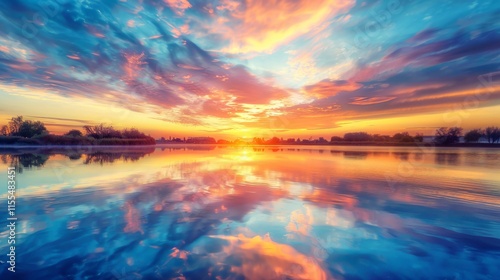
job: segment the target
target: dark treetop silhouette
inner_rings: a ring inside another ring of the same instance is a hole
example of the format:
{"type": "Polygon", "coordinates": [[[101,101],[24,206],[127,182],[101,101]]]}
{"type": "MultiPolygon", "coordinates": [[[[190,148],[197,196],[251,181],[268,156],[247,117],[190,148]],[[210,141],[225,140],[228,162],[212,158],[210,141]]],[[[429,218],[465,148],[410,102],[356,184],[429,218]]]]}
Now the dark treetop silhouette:
{"type": "Polygon", "coordinates": [[[312,139],[289,138],[285,139],[276,137],[269,139],[255,137],[251,140],[245,139],[237,139],[233,141],[222,139],[216,140],[211,137],[168,138],[162,137],[156,140],[134,128],[127,128],[119,131],[112,126],[101,124],[92,126],[88,125],[83,127],[85,133],[79,130],[73,129],[62,135],[50,134],[43,123],[39,121],[24,120],[22,115],[11,119],[7,125],[3,125],[0,130],[0,145],[143,145],[166,144],[205,144],[258,145],[381,145],[414,146],[426,142],[442,146],[497,146],[488,144],[500,144],[500,128],[491,126],[484,129],[473,129],[463,134],[463,129],[459,127],[442,127],[437,130],[431,141],[424,141],[428,138],[421,134],[411,135],[407,132],[397,132],[393,136],[376,134],[370,134],[366,132],[348,132],[343,137],[332,136],[329,141],[322,137],[312,139]]]}

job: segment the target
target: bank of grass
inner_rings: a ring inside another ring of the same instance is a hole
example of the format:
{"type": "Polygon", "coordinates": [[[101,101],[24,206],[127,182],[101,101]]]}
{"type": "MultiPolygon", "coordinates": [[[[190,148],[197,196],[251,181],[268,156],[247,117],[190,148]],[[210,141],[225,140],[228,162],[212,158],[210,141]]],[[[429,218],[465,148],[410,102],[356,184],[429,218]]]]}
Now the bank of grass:
{"type": "Polygon", "coordinates": [[[27,138],[15,136],[0,136],[0,145],[16,145],[21,146],[44,145],[78,145],[82,146],[93,145],[99,146],[100,145],[155,145],[155,141],[154,138],[150,137],[135,139],[108,138],[100,139],[95,139],[91,137],[79,136],[74,137],[70,136],[52,135],[45,135],[41,136],[36,136],[32,138],[27,138]]]}
{"type": "Polygon", "coordinates": [[[15,136],[0,136],[0,145],[40,145],[40,141],[30,138],[26,138],[15,136]]]}

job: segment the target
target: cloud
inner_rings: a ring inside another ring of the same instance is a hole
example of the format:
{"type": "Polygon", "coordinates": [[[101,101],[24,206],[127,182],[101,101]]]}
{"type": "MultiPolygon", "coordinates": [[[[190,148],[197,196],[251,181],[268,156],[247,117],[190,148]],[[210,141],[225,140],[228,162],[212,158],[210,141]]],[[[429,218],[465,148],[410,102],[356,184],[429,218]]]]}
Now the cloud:
{"type": "MultiPolygon", "coordinates": [[[[2,47],[0,51],[0,76],[2,84],[22,87],[37,88],[51,94],[69,97],[82,97],[120,105],[135,111],[163,114],[168,114],[173,121],[187,121],[198,124],[204,123],[203,115],[221,118],[229,118],[242,111],[241,104],[265,104],[273,100],[288,97],[288,91],[265,82],[251,73],[247,67],[227,62],[216,54],[205,50],[179,33],[173,35],[165,24],[152,13],[159,4],[144,1],[139,19],[132,13],[127,3],[114,4],[94,2],[81,4],[70,2],[58,7],[54,1],[55,13],[44,25],[31,24],[36,39],[30,41],[17,26],[23,26],[20,12],[41,13],[34,2],[27,1],[17,6],[6,3],[0,4],[5,12],[0,17],[0,23],[7,28],[0,30],[2,47]],[[191,106],[190,117],[174,114],[183,106],[191,106]]],[[[192,7],[188,1],[164,1],[176,13],[181,13],[192,7]]],[[[188,27],[184,25],[182,33],[188,33],[188,27]]]]}
{"type": "Polygon", "coordinates": [[[362,85],[357,83],[343,80],[331,80],[327,79],[319,82],[315,84],[304,87],[304,89],[307,95],[317,98],[324,98],[336,95],[340,92],[347,92],[354,91],[362,87],[362,85]]]}
{"type": "Polygon", "coordinates": [[[183,15],[185,10],[192,7],[192,6],[188,0],[163,0],[175,13],[179,15],[183,15]]]}
{"type": "Polygon", "coordinates": [[[396,98],[397,97],[387,97],[380,96],[376,97],[354,97],[352,102],[348,103],[350,104],[359,105],[370,105],[382,103],[390,101],[396,98]]]}
{"type": "Polygon", "coordinates": [[[478,33],[474,32],[459,32],[447,38],[440,37],[438,30],[428,30],[419,33],[388,52],[381,60],[364,65],[355,69],[350,79],[359,82],[385,78],[398,73],[404,70],[435,66],[435,65],[454,62],[459,64],[461,62],[455,60],[463,59],[467,60],[480,55],[490,55],[495,50],[495,46],[500,44],[500,33],[497,29],[478,33]]]}
{"type": "Polygon", "coordinates": [[[81,119],[77,119],[63,118],[50,117],[38,116],[26,116],[30,118],[40,119],[57,120],[61,121],[76,122],[86,124],[91,123],[90,121],[81,119]]]}
{"type": "Polygon", "coordinates": [[[249,279],[258,279],[269,278],[274,279],[282,277],[301,279],[331,279],[331,275],[326,270],[321,267],[316,259],[303,255],[290,246],[285,244],[281,244],[274,241],[267,235],[263,237],[259,236],[248,238],[241,234],[237,237],[229,236],[209,236],[214,239],[221,239],[227,241],[228,245],[224,246],[223,253],[219,254],[221,259],[225,259],[229,256],[234,256],[240,260],[242,260],[240,265],[236,265],[232,267],[233,271],[237,272],[249,279]],[[300,269],[293,269],[294,266],[300,269]]]}
{"type": "Polygon", "coordinates": [[[492,30],[476,30],[457,32],[446,37],[442,30],[433,29],[420,32],[406,40],[396,43],[382,55],[381,59],[372,58],[372,62],[362,64],[350,71],[349,80],[324,80],[303,87],[303,91],[306,95],[315,98],[310,103],[282,108],[281,112],[284,118],[301,119],[293,122],[292,126],[296,128],[309,122],[318,128],[334,127],[336,122],[352,119],[361,119],[447,111],[458,106],[474,104],[474,108],[497,105],[500,98],[500,85],[484,86],[479,77],[498,71],[498,65],[491,64],[488,60],[494,60],[496,55],[492,49],[493,45],[500,43],[500,32],[492,30]]]}
{"type": "Polygon", "coordinates": [[[308,33],[327,19],[346,12],[354,5],[354,1],[348,0],[311,0],[287,1],[273,0],[269,1],[259,0],[250,0],[243,3],[230,0],[225,0],[211,10],[209,20],[203,22],[205,28],[216,34],[220,35],[225,41],[222,51],[230,53],[271,52],[276,48],[308,33]]]}

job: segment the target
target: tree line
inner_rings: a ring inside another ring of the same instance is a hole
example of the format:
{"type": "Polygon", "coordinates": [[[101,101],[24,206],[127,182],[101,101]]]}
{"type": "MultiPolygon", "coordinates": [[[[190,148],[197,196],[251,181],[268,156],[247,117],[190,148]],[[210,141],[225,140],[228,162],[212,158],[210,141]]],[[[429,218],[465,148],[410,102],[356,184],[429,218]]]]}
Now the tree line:
{"type": "MultiPolygon", "coordinates": [[[[343,137],[337,136],[332,136],[329,141],[323,137],[313,139],[312,137],[306,139],[294,138],[287,138],[287,139],[275,137],[268,139],[260,138],[256,137],[251,140],[238,139],[232,142],[225,140],[218,140],[217,144],[240,144],[263,145],[321,145],[332,144],[355,143],[362,143],[366,144],[373,143],[400,144],[419,143],[424,141],[424,135],[420,133],[411,136],[408,132],[399,132],[392,135],[370,134],[366,132],[346,132],[343,137]]],[[[485,139],[488,143],[500,143],[500,129],[497,127],[489,127],[485,129],[472,129],[463,134],[463,129],[459,127],[443,127],[436,130],[432,140],[435,144],[442,145],[448,145],[458,143],[462,136],[466,143],[477,143],[481,138],[485,139]]]]}
{"type": "MultiPolygon", "coordinates": [[[[145,134],[134,128],[116,129],[112,126],[103,124],[83,126],[83,132],[75,129],[69,131],[63,135],[51,135],[43,123],[39,121],[26,120],[21,116],[11,118],[7,125],[3,125],[0,130],[0,144],[36,144],[71,145],[79,144],[84,145],[140,145],[153,144],[157,142],[150,136],[145,134]]],[[[407,132],[399,132],[391,135],[370,134],[366,132],[350,132],[341,137],[333,135],[329,141],[323,137],[303,139],[289,138],[285,139],[276,137],[269,139],[255,137],[251,140],[238,139],[234,141],[218,140],[216,144],[223,144],[284,145],[304,144],[313,145],[352,143],[416,143],[424,141],[424,134],[411,135],[407,132]]],[[[484,129],[472,129],[463,134],[463,128],[457,127],[442,127],[436,130],[433,140],[437,145],[449,145],[459,142],[462,136],[466,143],[477,143],[480,139],[484,139],[489,143],[500,143],[500,128],[491,126],[484,129]]],[[[164,143],[196,143],[201,141],[215,144],[215,139],[208,137],[197,137],[186,140],[178,138],[168,141],[162,137],[164,143]]]]}
{"type": "Polygon", "coordinates": [[[315,145],[343,143],[358,142],[362,142],[366,143],[373,142],[400,143],[423,142],[423,134],[417,134],[412,136],[407,132],[402,132],[394,134],[393,136],[376,134],[370,134],[366,132],[350,132],[343,135],[343,137],[337,136],[332,136],[329,141],[323,137],[315,138],[289,138],[285,139],[276,137],[269,139],[259,138],[255,138],[247,144],[260,145],[295,144],[311,144],[315,145]]]}
{"type": "Polygon", "coordinates": [[[477,143],[482,137],[489,143],[500,143],[500,128],[491,126],[484,129],[479,128],[470,130],[463,135],[463,129],[459,127],[454,127],[448,128],[444,127],[437,129],[434,138],[434,142],[438,144],[451,144],[459,142],[461,136],[463,136],[464,141],[467,143],[477,143]]]}
{"type": "Polygon", "coordinates": [[[120,130],[116,129],[112,126],[101,124],[91,126],[89,125],[83,126],[84,132],[76,129],[71,130],[62,135],[54,135],[50,133],[42,122],[38,121],[26,120],[21,116],[17,116],[12,118],[6,125],[1,126],[0,131],[0,136],[5,136],[0,139],[0,144],[28,144],[77,145],[144,145],[155,144],[154,138],[141,132],[137,129],[133,128],[127,128],[120,130]]]}

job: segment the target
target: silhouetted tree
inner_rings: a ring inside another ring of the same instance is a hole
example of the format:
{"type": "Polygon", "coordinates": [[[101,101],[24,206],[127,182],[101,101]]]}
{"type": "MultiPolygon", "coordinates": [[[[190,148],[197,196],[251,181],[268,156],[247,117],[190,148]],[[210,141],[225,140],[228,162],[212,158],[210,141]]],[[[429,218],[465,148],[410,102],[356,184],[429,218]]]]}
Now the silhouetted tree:
{"type": "Polygon", "coordinates": [[[338,136],[332,136],[331,138],[331,142],[336,142],[343,141],[343,138],[338,136]]]}
{"type": "Polygon", "coordinates": [[[10,134],[9,129],[7,125],[3,125],[0,129],[0,135],[3,136],[8,136],[10,134]]]}
{"type": "Polygon", "coordinates": [[[392,140],[392,137],[387,135],[374,134],[373,136],[372,134],[372,140],[378,142],[388,142],[392,140]]]}
{"type": "Polygon", "coordinates": [[[109,138],[122,138],[122,136],[121,132],[115,129],[111,126],[106,126],[103,124],[98,124],[100,125],[90,126],[86,126],[82,127],[84,128],[86,132],[86,136],[91,137],[98,139],[109,138]]]}
{"type": "Polygon", "coordinates": [[[124,129],[121,134],[123,138],[130,139],[141,139],[146,137],[146,135],[138,130],[134,128],[130,128],[132,129],[124,129]]]}
{"type": "Polygon", "coordinates": [[[259,145],[260,145],[264,144],[264,140],[262,138],[254,137],[252,141],[252,144],[259,145]]]}
{"type": "Polygon", "coordinates": [[[437,144],[450,144],[458,142],[460,137],[462,133],[462,128],[457,127],[445,128],[447,127],[442,127],[438,129],[437,128],[434,140],[437,144]]]}
{"type": "Polygon", "coordinates": [[[464,136],[465,143],[466,142],[468,143],[473,142],[478,142],[479,140],[483,135],[484,134],[482,130],[480,129],[475,129],[468,131],[464,136]]]}
{"type": "Polygon", "coordinates": [[[353,133],[346,133],[344,136],[344,140],[347,141],[368,141],[372,140],[372,136],[365,132],[355,132],[353,133]]]}
{"type": "Polygon", "coordinates": [[[18,116],[16,117],[12,117],[8,124],[8,128],[9,134],[10,136],[14,136],[14,134],[19,132],[19,129],[23,122],[24,121],[22,116],[18,116]]]}
{"type": "Polygon", "coordinates": [[[415,141],[416,142],[423,142],[423,134],[419,133],[418,133],[413,137],[415,141]]]}
{"type": "Polygon", "coordinates": [[[29,121],[24,121],[19,128],[19,131],[13,136],[19,136],[23,137],[30,138],[37,135],[48,134],[48,132],[43,123],[39,121],[33,121],[27,120],[29,121]]]}
{"type": "Polygon", "coordinates": [[[398,142],[413,142],[414,140],[415,139],[411,136],[410,136],[408,132],[401,132],[403,133],[398,133],[394,134],[393,139],[394,140],[398,142]]]}
{"type": "Polygon", "coordinates": [[[325,144],[329,142],[325,139],[323,138],[325,137],[319,137],[318,140],[315,141],[320,144],[325,144]]]}
{"type": "Polygon", "coordinates": [[[273,138],[265,142],[267,143],[265,144],[274,145],[280,144],[280,139],[276,137],[273,137],[273,138]]]}
{"type": "Polygon", "coordinates": [[[24,120],[22,116],[12,117],[7,125],[2,126],[1,131],[0,129],[0,134],[6,136],[18,136],[23,137],[30,138],[34,136],[48,133],[48,132],[43,123],[39,121],[24,120]]]}
{"type": "Polygon", "coordinates": [[[488,141],[488,143],[492,143],[499,142],[500,140],[500,129],[497,127],[489,127],[485,129],[485,135],[488,141]]]}
{"type": "Polygon", "coordinates": [[[65,134],[65,136],[76,137],[82,137],[83,135],[83,133],[79,130],[73,129],[75,130],[71,130],[65,134]]]}

